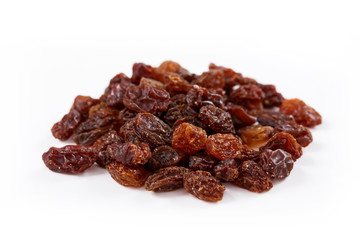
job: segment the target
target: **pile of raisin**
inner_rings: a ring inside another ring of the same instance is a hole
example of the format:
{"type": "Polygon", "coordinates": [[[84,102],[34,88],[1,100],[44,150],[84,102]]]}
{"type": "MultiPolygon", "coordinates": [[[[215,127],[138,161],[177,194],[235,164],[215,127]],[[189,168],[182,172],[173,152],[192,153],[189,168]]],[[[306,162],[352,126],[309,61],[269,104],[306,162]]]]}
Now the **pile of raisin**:
{"type": "Polygon", "coordinates": [[[276,89],[274,85],[265,85],[225,67],[210,64],[209,70],[199,75],[190,72],[174,61],[165,61],[158,68],[138,62],[133,65],[133,72],[130,78],[121,72],[112,79],[102,95],[97,100],[87,96],[77,96],[70,110],[59,122],[55,123],[51,130],[54,137],[63,141],[71,139],[77,144],[58,148],[52,147],[42,157],[45,164],[50,170],[60,173],[75,174],[83,172],[96,163],[99,167],[106,168],[112,178],[122,186],[143,187],[148,191],[161,192],[172,191],[183,188],[199,199],[212,202],[221,201],[225,189],[224,182],[229,182],[239,187],[258,193],[270,190],[273,186],[273,180],[286,178],[293,168],[295,161],[302,156],[302,148],[309,145],[313,139],[309,128],[321,124],[321,116],[317,111],[298,99],[285,99],[276,89]]]}

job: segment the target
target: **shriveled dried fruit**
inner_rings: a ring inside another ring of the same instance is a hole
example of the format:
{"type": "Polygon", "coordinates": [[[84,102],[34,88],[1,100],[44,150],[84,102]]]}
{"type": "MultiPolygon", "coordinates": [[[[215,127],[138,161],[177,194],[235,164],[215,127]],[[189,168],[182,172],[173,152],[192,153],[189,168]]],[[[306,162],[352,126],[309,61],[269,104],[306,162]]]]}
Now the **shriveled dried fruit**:
{"type": "Polygon", "coordinates": [[[120,108],[123,107],[123,100],[126,92],[129,87],[133,85],[121,83],[116,83],[118,84],[114,84],[110,89],[109,93],[106,98],[106,102],[108,106],[120,108]]]}
{"type": "Polygon", "coordinates": [[[170,108],[164,116],[163,119],[164,117],[165,122],[169,124],[171,126],[173,126],[176,121],[183,118],[188,117],[193,117],[197,115],[196,111],[191,108],[188,104],[184,104],[182,105],[178,105],[172,108],[170,108]]]}
{"type": "Polygon", "coordinates": [[[180,66],[181,65],[173,61],[165,61],[157,68],[155,68],[155,72],[156,76],[159,80],[164,81],[165,76],[169,73],[186,74],[190,73],[185,69],[180,66]]]}
{"type": "Polygon", "coordinates": [[[321,115],[313,108],[305,104],[302,100],[298,99],[285,99],[280,108],[280,111],[288,115],[292,115],[295,119],[297,123],[303,125],[307,127],[312,127],[321,124],[322,120],[321,115]]]}
{"type": "Polygon", "coordinates": [[[77,110],[81,115],[83,119],[86,119],[88,117],[88,113],[91,107],[100,103],[100,100],[91,98],[92,97],[86,96],[82,96],[80,95],[75,98],[72,108],[73,109],[77,110]]]}
{"type": "Polygon", "coordinates": [[[129,109],[137,112],[150,113],[157,115],[167,110],[168,106],[170,102],[170,95],[166,90],[148,85],[149,84],[144,84],[137,86],[130,86],[127,90],[123,98],[123,104],[129,109]]]}
{"type": "Polygon", "coordinates": [[[171,147],[166,145],[155,148],[151,155],[151,157],[148,163],[148,168],[153,171],[156,171],[162,168],[167,167],[173,166],[177,165],[180,161],[182,156],[181,155],[178,151],[171,147]]]}
{"type": "Polygon", "coordinates": [[[182,123],[182,124],[178,126],[175,130],[173,134],[172,141],[172,147],[176,149],[178,149],[188,154],[193,154],[205,148],[205,146],[207,138],[206,132],[202,129],[191,124],[187,123],[182,123]]]}
{"type": "Polygon", "coordinates": [[[119,112],[117,120],[118,120],[118,123],[120,127],[123,125],[129,120],[135,117],[136,117],[137,113],[138,112],[135,112],[126,108],[123,109],[119,112]]]}
{"type": "Polygon", "coordinates": [[[85,147],[77,145],[69,145],[59,148],[51,147],[48,152],[46,152],[41,156],[46,166],[52,171],[60,173],[65,173],[74,174],[82,172],[91,167],[94,163],[96,159],[96,153],[92,149],[85,147]]]}
{"type": "Polygon", "coordinates": [[[149,191],[162,192],[166,192],[175,190],[183,187],[183,175],[191,170],[188,169],[183,167],[174,166],[172,167],[168,167],[160,169],[159,171],[153,174],[149,177],[147,179],[145,183],[145,189],[149,191]]]}
{"type": "Polygon", "coordinates": [[[122,163],[115,161],[107,165],[106,164],[106,168],[109,172],[112,178],[121,185],[133,187],[140,187],[144,185],[146,180],[150,175],[150,171],[149,173],[143,166],[139,165],[126,165],[122,163]]]}
{"type": "Polygon", "coordinates": [[[276,134],[272,137],[269,140],[265,145],[260,148],[260,151],[263,151],[267,149],[275,150],[277,149],[281,149],[291,154],[294,161],[301,157],[302,153],[302,148],[297,142],[292,135],[289,134],[284,132],[281,132],[276,134]]]}
{"type": "Polygon", "coordinates": [[[206,143],[206,150],[207,154],[214,157],[222,160],[231,159],[237,158],[241,156],[242,144],[238,138],[231,134],[215,134],[208,137],[206,143]]]}
{"type": "Polygon", "coordinates": [[[223,109],[210,105],[206,106],[202,106],[199,112],[199,117],[202,122],[206,125],[210,127],[214,132],[215,133],[235,133],[235,129],[232,120],[231,115],[223,109]]]}
{"type": "Polygon", "coordinates": [[[131,81],[135,84],[139,84],[140,81],[142,77],[149,78],[155,78],[155,71],[153,67],[149,65],[147,65],[143,63],[134,63],[132,70],[133,70],[133,74],[131,78],[131,81]]]}
{"type": "Polygon", "coordinates": [[[157,80],[149,78],[142,77],[140,81],[139,85],[143,84],[147,84],[152,86],[155,87],[165,89],[165,85],[161,82],[157,80]]]}
{"type": "Polygon", "coordinates": [[[259,164],[265,172],[267,172],[270,177],[273,178],[282,179],[288,176],[293,168],[294,161],[292,159],[291,155],[283,150],[282,149],[278,149],[274,151],[268,149],[264,151],[261,153],[260,158],[259,164]]]}
{"type": "Polygon", "coordinates": [[[236,89],[233,90],[230,95],[230,101],[235,104],[241,105],[241,106],[245,107],[251,115],[255,115],[261,112],[263,107],[262,102],[265,96],[261,89],[257,86],[253,84],[248,84],[250,85],[242,85],[236,89]]]}
{"type": "Polygon", "coordinates": [[[254,126],[250,126],[243,128],[239,129],[238,134],[240,136],[244,143],[251,147],[258,147],[266,143],[270,138],[273,134],[274,130],[273,128],[269,126],[253,125],[254,126]]]}
{"type": "Polygon", "coordinates": [[[224,88],[225,84],[225,77],[223,71],[215,69],[211,69],[210,71],[202,73],[196,80],[195,83],[196,84],[202,87],[209,88],[224,88]]]}
{"type": "Polygon", "coordinates": [[[189,168],[193,169],[191,170],[196,170],[209,171],[212,169],[219,160],[213,157],[206,154],[206,152],[199,152],[189,158],[189,168]]]}
{"type": "Polygon", "coordinates": [[[234,181],[237,177],[238,179],[239,174],[238,167],[239,169],[239,164],[236,160],[232,159],[227,159],[229,160],[220,161],[219,164],[214,167],[213,171],[216,178],[220,180],[229,182],[234,181]]]}
{"type": "Polygon", "coordinates": [[[54,124],[51,130],[52,133],[55,138],[65,141],[66,140],[71,136],[74,131],[79,125],[81,122],[81,115],[77,110],[73,109],[70,112],[64,116],[60,121],[54,124]]]}
{"type": "Polygon", "coordinates": [[[197,109],[201,108],[203,106],[210,105],[214,105],[221,108],[224,108],[224,100],[222,96],[218,94],[209,92],[206,88],[203,88],[197,85],[195,85],[187,92],[186,99],[187,104],[188,104],[194,108],[197,109]]]}
{"type": "Polygon", "coordinates": [[[268,191],[272,188],[273,184],[270,178],[260,166],[256,163],[252,161],[243,161],[239,169],[239,177],[233,181],[234,184],[242,188],[246,189],[250,191],[259,193],[263,192],[268,191]]]}
{"type": "Polygon", "coordinates": [[[168,92],[172,95],[175,95],[181,93],[187,93],[188,91],[191,87],[190,83],[181,77],[179,74],[175,73],[169,73],[165,75],[164,80],[165,87],[168,92]]]}
{"type": "Polygon", "coordinates": [[[256,122],[256,118],[247,113],[247,112],[242,106],[231,103],[229,103],[225,106],[227,107],[227,111],[231,114],[234,126],[238,128],[252,125],[253,124],[256,122]]]}
{"type": "Polygon", "coordinates": [[[178,105],[181,105],[186,104],[186,95],[184,94],[178,94],[173,96],[172,95],[169,106],[168,105],[168,109],[170,109],[178,105]]]}
{"type": "Polygon", "coordinates": [[[200,199],[205,201],[214,202],[218,201],[222,199],[225,188],[220,182],[220,181],[213,177],[209,172],[203,171],[198,170],[198,171],[186,173],[185,172],[183,180],[184,182],[184,188],[190,193],[196,197],[200,199]]]}
{"type": "Polygon", "coordinates": [[[92,145],[92,149],[97,153],[97,158],[96,162],[99,166],[104,167],[108,164],[113,161],[107,150],[107,146],[111,144],[117,143],[121,143],[121,139],[120,138],[115,130],[112,130],[107,133],[96,140],[96,142],[92,145]]]}
{"type": "Polygon", "coordinates": [[[280,106],[284,100],[282,94],[276,91],[276,87],[273,85],[269,85],[257,84],[257,86],[259,86],[264,93],[265,97],[264,96],[263,103],[264,107],[268,108],[280,106]]]}
{"type": "Polygon", "coordinates": [[[136,144],[128,142],[129,143],[122,143],[112,144],[107,147],[107,150],[111,158],[117,161],[128,165],[135,164],[145,165],[151,156],[151,151],[149,145],[145,143],[138,143],[136,144]]]}

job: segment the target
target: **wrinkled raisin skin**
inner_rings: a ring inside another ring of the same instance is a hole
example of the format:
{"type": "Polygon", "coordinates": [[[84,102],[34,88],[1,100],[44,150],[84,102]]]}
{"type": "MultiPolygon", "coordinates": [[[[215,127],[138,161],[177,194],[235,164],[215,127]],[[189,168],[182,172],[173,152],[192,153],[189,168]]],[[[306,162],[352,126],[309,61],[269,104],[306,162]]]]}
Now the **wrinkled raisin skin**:
{"type": "Polygon", "coordinates": [[[108,133],[97,139],[95,143],[93,144],[91,148],[97,153],[97,158],[96,162],[100,167],[104,167],[108,164],[113,161],[113,160],[108,153],[107,148],[108,145],[121,142],[120,138],[115,130],[113,130],[108,132],[108,133]]]}
{"type": "Polygon", "coordinates": [[[219,160],[206,154],[206,152],[200,152],[192,156],[190,156],[189,161],[189,168],[191,168],[193,170],[199,170],[206,171],[210,171],[218,161],[219,160]]]}
{"type": "Polygon", "coordinates": [[[145,189],[149,191],[160,192],[164,192],[173,191],[179,189],[183,187],[183,175],[191,170],[188,169],[183,167],[173,166],[175,167],[168,167],[160,169],[160,170],[148,177],[145,183],[145,189]]]}
{"type": "Polygon", "coordinates": [[[254,126],[250,126],[243,128],[239,129],[238,134],[246,145],[256,148],[266,143],[270,138],[273,134],[274,130],[273,128],[269,126],[253,125],[254,126]]]}
{"type": "Polygon", "coordinates": [[[151,157],[149,161],[147,166],[152,171],[156,171],[162,168],[167,167],[174,166],[178,164],[180,162],[181,158],[180,153],[176,150],[169,146],[166,145],[155,148],[151,155],[151,157]]]}
{"type": "Polygon", "coordinates": [[[203,149],[204,149],[206,142],[207,137],[206,132],[202,129],[191,124],[187,123],[182,123],[182,124],[178,126],[175,130],[173,134],[172,141],[172,147],[176,149],[178,149],[188,154],[194,154],[199,151],[203,149]]]}
{"type": "Polygon", "coordinates": [[[191,172],[184,174],[184,187],[189,193],[202,200],[210,202],[214,202],[219,201],[222,199],[225,188],[220,182],[220,181],[215,178],[208,172],[197,170],[199,171],[191,172]]]}
{"type": "Polygon", "coordinates": [[[60,140],[64,141],[68,139],[79,125],[81,122],[81,114],[76,110],[72,109],[69,113],[64,116],[60,121],[54,124],[51,130],[52,133],[54,137],[60,140]]]}
{"type": "Polygon", "coordinates": [[[238,172],[239,164],[236,160],[232,159],[227,159],[229,160],[220,161],[219,164],[214,167],[213,172],[216,178],[223,181],[231,182],[235,180],[239,175],[239,170],[238,172]]]}
{"type": "Polygon", "coordinates": [[[145,143],[140,143],[136,144],[128,142],[129,143],[112,144],[107,147],[107,150],[112,159],[119,162],[129,165],[136,164],[144,165],[150,159],[151,155],[150,147],[145,143]]]}
{"type": "Polygon", "coordinates": [[[96,159],[96,153],[91,149],[82,146],[76,145],[67,145],[67,146],[60,148],[51,147],[48,152],[46,152],[41,156],[46,166],[52,171],[60,173],[66,173],[73,174],[80,173],[91,167],[94,163],[96,159]]]}
{"type": "Polygon", "coordinates": [[[106,168],[109,172],[111,176],[115,181],[124,186],[135,187],[140,187],[144,185],[146,180],[150,174],[143,166],[139,165],[126,165],[122,163],[115,161],[107,165],[106,164],[106,168]]]}
{"type": "Polygon", "coordinates": [[[238,157],[241,155],[242,145],[238,138],[231,134],[215,134],[208,137],[206,143],[206,150],[207,154],[216,158],[223,160],[229,159],[233,159],[238,157]]]}
{"type": "Polygon", "coordinates": [[[259,164],[263,169],[271,178],[282,179],[288,176],[293,168],[294,161],[292,159],[291,155],[283,150],[279,149],[273,151],[269,149],[267,149],[260,155],[260,159],[259,164]]]}
{"type": "Polygon", "coordinates": [[[214,106],[209,105],[207,106],[202,106],[199,112],[199,117],[201,121],[212,129],[214,133],[235,133],[235,129],[232,120],[231,116],[229,113],[222,109],[214,106]]]}
{"type": "Polygon", "coordinates": [[[259,193],[263,192],[268,191],[272,188],[273,185],[271,180],[269,177],[260,166],[256,163],[252,161],[243,161],[239,169],[239,177],[233,181],[234,184],[240,187],[248,190],[254,192],[259,193]]]}

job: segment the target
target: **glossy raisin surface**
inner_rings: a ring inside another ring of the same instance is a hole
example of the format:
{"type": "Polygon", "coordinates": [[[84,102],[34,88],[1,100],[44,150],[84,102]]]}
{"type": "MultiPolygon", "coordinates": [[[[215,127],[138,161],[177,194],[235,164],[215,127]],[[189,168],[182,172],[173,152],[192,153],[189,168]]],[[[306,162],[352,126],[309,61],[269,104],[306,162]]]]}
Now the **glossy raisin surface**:
{"type": "Polygon", "coordinates": [[[206,132],[202,129],[191,124],[187,123],[183,123],[177,127],[174,132],[172,138],[172,147],[176,149],[178,149],[188,154],[194,154],[199,151],[205,148],[207,137],[206,132]]]}
{"type": "Polygon", "coordinates": [[[41,156],[46,166],[52,171],[60,173],[66,173],[73,174],[80,173],[91,167],[95,163],[96,157],[96,153],[92,149],[85,147],[77,145],[68,145],[61,148],[52,147],[46,152],[41,156]]]}
{"type": "Polygon", "coordinates": [[[214,133],[235,133],[235,129],[233,124],[232,119],[230,114],[224,110],[215,106],[209,105],[207,106],[202,106],[199,112],[199,117],[202,122],[206,125],[213,130],[214,133]]]}
{"type": "Polygon", "coordinates": [[[148,167],[153,171],[156,171],[162,168],[167,167],[174,166],[178,164],[182,158],[181,153],[169,146],[165,145],[161,146],[154,149],[151,155],[151,157],[148,163],[148,167]]]}
{"type": "Polygon", "coordinates": [[[128,165],[121,163],[117,161],[114,161],[107,165],[106,164],[106,168],[110,174],[113,179],[120,184],[124,186],[135,187],[140,187],[144,185],[146,180],[150,175],[151,173],[144,168],[143,166],[139,165],[128,165]]]}
{"type": "Polygon", "coordinates": [[[108,145],[110,145],[116,143],[121,143],[121,139],[120,138],[115,130],[112,130],[107,133],[96,140],[96,142],[92,145],[92,149],[97,153],[97,157],[96,162],[99,166],[104,167],[108,164],[113,161],[113,159],[109,154],[107,150],[108,145]]]}
{"type": "Polygon", "coordinates": [[[266,143],[274,133],[274,129],[273,128],[269,126],[254,125],[252,126],[244,127],[238,131],[238,134],[241,138],[245,144],[251,147],[258,147],[266,143]]]}
{"type": "Polygon", "coordinates": [[[141,142],[136,144],[128,142],[129,143],[122,143],[112,144],[107,147],[107,150],[111,158],[121,163],[130,165],[135,164],[143,165],[147,163],[151,156],[151,151],[149,145],[145,143],[141,143],[141,142]]]}
{"type": "Polygon", "coordinates": [[[220,201],[222,199],[225,188],[221,183],[221,182],[214,177],[208,172],[198,170],[198,171],[186,173],[185,172],[183,180],[184,182],[184,187],[189,193],[202,200],[212,202],[220,201]]]}
{"type": "Polygon", "coordinates": [[[268,149],[261,153],[260,158],[259,164],[268,175],[272,178],[282,179],[288,176],[293,168],[294,161],[292,159],[291,155],[283,150],[282,149],[278,149],[274,151],[268,149]]]}
{"type": "Polygon", "coordinates": [[[190,156],[189,161],[189,168],[193,170],[211,171],[211,170],[219,160],[211,156],[207,155],[207,153],[205,152],[199,152],[194,155],[190,156]]]}
{"type": "Polygon", "coordinates": [[[223,160],[229,159],[233,159],[238,157],[241,155],[242,145],[238,138],[231,134],[215,134],[208,137],[206,143],[206,150],[207,154],[216,158],[223,160]]]}
{"type": "Polygon", "coordinates": [[[176,190],[180,188],[183,188],[183,176],[184,174],[189,172],[190,170],[186,168],[177,166],[172,166],[174,167],[166,167],[161,169],[155,173],[148,177],[145,183],[145,189],[149,191],[160,192],[166,192],[176,190]]]}
{"type": "Polygon", "coordinates": [[[238,167],[239,169],[239,164],[236,160],[232,159],[228,159],[228,160],[221,161],[214,167],[213,172],[216,178],[222,181],[232,182],[233,181],[239,176],[239,172],[238,167]]]}

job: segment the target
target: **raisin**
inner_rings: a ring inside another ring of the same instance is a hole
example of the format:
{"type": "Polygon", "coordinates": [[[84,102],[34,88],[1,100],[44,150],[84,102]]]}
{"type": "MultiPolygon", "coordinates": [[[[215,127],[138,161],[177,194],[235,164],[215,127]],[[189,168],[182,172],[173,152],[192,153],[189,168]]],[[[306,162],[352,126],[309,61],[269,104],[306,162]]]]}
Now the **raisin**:
{"type": "Polygon", "coordinates": [[[92,149],[97,153],[97,158],[96,162],[99,166],[104,167],[108,164],[113,161],[107,150],[108,145],[121,142],[120,138],[115,130],[112,130],[107,133],[96,140],[96,142],[92,145],[92,149]]]}
{"type": "Polygon", "coordinates": [[[126,92],[129,87],[133,85],[128,84],[118,83],[111,87],[109,94],[108,94],[106,99],[106,103],[108,106],[120,108],[123,107],[123,100],[126,92]]]}
{"type": "Polygon", "coordinates": [[[179,74],[175,73],[169,73],[165,75],[164,81],[166,90],[172,95],[175,95],[181,93],[187,93],[191,87],[191,86],[188,81],[187,81],[180,76],[179,74]]]}
{"type": "Polygon", "coordinates": [[[206,106],[202,106],[199,112],[199,117],[202,122],[206,125],[210,127],[215,133],[235,133],[235,129],[232,120],[231,115],[223,109],[210,105],[206,106]]]}
{"type": "Polygon", "coordinates": [[[168,106],[170,102],[170,96],[168,92],[163,89],[151,86],[147,84],[143,84],[138,86],[130,86],[127,90],[123,99],[123,104],[129,109],[133,111],[147,113],[151,113],[157,115],[167,110],[168,106]]]}
{"type": "Polygon", "coordinates": [[[149,113],[140,113],[135,117],[135,121],[134,125],[137,138],[142,142],[148,143],[151,148],[154,148],[158,146],[165,145],[170,145],[171,139],[172,129],[165,123],[161,120],[155,116],[149,113]]]}
{"type": "Polygon", "coordinates": [[[188,192],[196,197],[201,200],[212,202],[214,202],[222,200],[223,195],[225,188],[220,181],[213,177],[209,172],[203,171],[197,170],[199,171],[185,173],[183,179],[184,183],[184,187],[188,192]]]}
{"type": "Polygon", "coordinates": [[[149,173],[143,166],[139,165],[126,165],[122,163],[115,161],[114,161],[107,165],[106,164],[106,168],[109,172],[112,178],[121,185],[133,187],[140,187],[144,185],[146,180],[150,175],[150,171],[149,173]]]}
{"type": "Polygon", "coordinates": [[[206,141],[207,137],[206,132],[202,129],[191,124],[187,123],[181,123],[175,130],[173,134],[172,141],[172,147],[176,149],[178,149],[188,154],[194,154],[199,151],[205,148],[206,141]]]}
{"type": "Polygon", "coordinates": [[[129,79],[124,73],[120,73],[118,74],[110,80],[110,82],[108,86],[105,90],[105,94],[102,96],[106,97],[110,92],[114,85],[121,83],[125,84],[129,84],[131,83],[131,79],[129,79]]]}
{"type": "Polygon", "coordinates": [[[176,121],[185,117],[192,117],[197,115],[196,111],[192,109],[189,105],[185,104],[183,105],[179,105],[172,108],[167,111],[163,118],[168,125],[173,126],[176,121]]]}
{"type": "Polygon", "coordinates": [[[251,148],[246,145],[243,145],[243,148],[241,150],[241,157],[240,155],[237,159],[240,161],[245,161],[250,160],[255,162],[259,162],[261,151],[255,150],[251,148]]]}
{"type": "Polygon", "coordinates": [[[151,151],[149,145],[145,143],[138,143],[136,144],[128,142],[124,143],[112,144],[107,147],[107,150],[111,158],[117,161],[128,165],[135,164],[145,165],[151,156],[151,151]]]}
{"type": "Polygon", "coordinates": [[[206,88],[203,88],[197,85],[194,85],[188,92],[186,96],[186,102],[192,107],[196,109],[198,109],[202,107],[203,106],[210,105],[214,105],[221,108],[225,108],[224,104],[224,100],[221,95],[214,93],[209,92],[206,88]]]}
{"type": "Polygon", "coordinates": [[[248,84],[250,85],[243,85],[232,91],[230,95],[230,100],[232,103],[240,105],[247,109],[249,114],[254,115],[256,115],[262,111],[262,102],[264,98],[264,94],[261,89],[257,86],[253,84],[248,84]]]}
{"type": "Polygon", "coordinates": [[[162,168],[167,167],[174,166],[178,164],[180,162],[181,158],[180,153],[172,147],[164,145],[159,147],[155,148],[151,155],[151,157],[148,163],[148,166],[153,172],[162,168]]]}
{"type": "Polygon", "coordinates": [[[178,94],[173,96],[172,95],[169,106],[168,107],[169,109],[179,105],[182,105],[187,103],[185,97],[186,99],[186,95],[184,94],[178,94]]]}
{"type": "Polygon", "coordinates": [[[272,188],[273,184],[270,178],[262,168],[256,163],[252,161],[243,161],[239,169],[239,177],[233,181],[234,184],[242,188],[246,189],[250,191],[259,193],[263,192],[268,191],[272,188]]]}
{"type": "Polygon", "coordinates": [[[269,85],[257,84],[257,86],[259,86],[264,93],[263,105],[267,108],[276,107],[280,106],[284,100],[284,99],[281,93],[279,93],[276,91],[276,87],[273,85],[269,85]]]}
{"type": "Polygon", "coordinates": [[[165,76],[169,73],[186,74],[190,73],[185,69],[180,66],[181,65],[173,61],[165,61],[157,68],[155,68],[155,73],[158,79],[164,81],[165,76]]]}
{"type": "Polygon", "coordinates": [[[273,134],[274,130],[273,128],[269,126],[253,125],[254,126],[250,126],[243,128],[239,129],[238,134],[240,136],[244,143],[251,147],[255,148],[260,146],[266,143],[270,138],[273,134]]]}
{"type": "Polygon", "coordinates": [[[293,160],[295,161],[302,156],[302,148],[297,142],[292,135],[289,134],[284,132],[279,132],[281,133],[277,133],[272,137],[271,137],[267,143],[258,150],[263,151],[267,149],[275,150],[277,149],[281,149],[291,154],[293,160]]]}
{"type": "Polygon", "coordinates": [[[189,166],[192,170],[196,170],[209,171],[213,168],[218,161],[217,159],[206,154],[206,152],[199,152],[189,158],[189,166]]]}
{"type": "Polygon", "coordinates": [[[242,106],[231,103],[229,103],[225,106],[227,107],[227,111],[231,114],[234,126],[238,128],[252,125],[253,124],[256,122],[256,118],[253,116],[247,113],[247,112],[242,106]]]}
{"type": "Polygon", "coordinates": [[[285,99],[280,108],[280,111],[288,115],[292,115],[295,119],[297,123],[307,127],[313,127],[317,125],[321,124],[322,120],[321,115],[313,108],[307,105],[302,101],[299,99],[285,99]]]}
{"type": "Polygon", "coordinates": [[[100,100],[91,98],[92,97],[86,96],[82,96],[80,95],[75,98],[72,108],[73,109],[77,110],[81,115],[83,119],[86,119],[88,117],[88,113],[91,107],[100,103],[100,100]]]}
{"type": "Polygon", "coordinates": [[[149,65],[147,65],[143,63],[134,63],[132,68],[133,72],[131,79],[131,81],[135,84],[139,84],[140,81],[142,77],[149,78],[155,78],[155,71],[153,67],[149,65]]]}
{"type": "Polygon", "coordinates": [[[118,123],[120,127],[123,125],[129,120],[135,117],[136,117],[137,113],[138,112],[135,112],[126,108],[123,109],[119,112],[117,120],[118,120],[118,123]]]}
{"type": "Polygon", "coordinates": [[[238,157],[241,156],[242,145],[239,139],[234,136],[235,135],[229,134],[221,134],[217,133],[219,134],[215,134],[208,137],[206,143],[206,150],[207,154],[216,158],[223,160],[229,159],[233,159],[238,157]]]}
{"type": "Polygon", "coordinates": [[[290,122],[295,123],[295,119],[291,116],[286,115],[280,112],[265,112],[265,111],[257,115],[257,120],[261,125],[266,126],[277,127],[285,123],[290,122]]]}
{"type": "Polygon", "coordinates": [[[165,85],[161,82],[157,80],[149,78],[142,77],[140,81],[139,85],[146,84],[147,84],[154,87],[165,89],[165,85]]]}
{"type": "Polygon", "coordinates": [[[147,179],[145,183],[145,189],[149,191],[162,192],[166,192],[175,190],[179,189],[183,187],[183,175],[188,172],[189,172],[189,169],[182,167],[175,166],[173,167],[168,167],[160,169],[159,171],[153,174],[149,177],[147,179]]]}
{"type": "Polygon", "coordinates": [[[288,176],[290,173],[293,167],[294,162],[292,159],[291,155],[283,150],[279,149],[273,151],[269,149],[267,149],[261,153],[260,158],[259,164],[265,172],[269,173],[268,174],[271,178],[282,179],[288,176]]]}
{"type": "Polygon", "coordinates": [[[225,78],[224,74],[222,70],[213,69],[211,70],[203,73],[196,79],[195,84],[205,88],[224,88],[225,84],[225,78]]]}
{"type": "Polygon", "coordinates": [[[113,125],[105,125],[107,126],[97,128],[84,132],[79,132],[77,129],[77,132],[73,135],[73,139],[75,143],[80,144],[84,146],[91,146],[97,139],[105,134],[109,131],[113,130],[116,127],[113,125]]]}
{"type": "Polygon", "coordinates": [[[73,174],[80,173],[91,167],[94,163],[96,159],[96,153],[92,149],[85,147],[77,145],[69,145],[59,148],[51,147],[48,152],[46,152],[41,156],[46,166],[52,171],[60,173],[66,173],[73,174]]]}
{"type": "Polygon", "coordinates": [[[223,181],[231,182],[238,178],[239,174],[238,167],[239,169],[239,163],[233,159],[227,159],[229,160],[220,161],[219,164],[214,167],[213,171],[216,178],[223,181]]]}
{"type": "Polygon", "coordinates": [[[52,133],[54,137],[60,140],[64,141],[68,139],[79,125],[81,122],[81,115],[77,110],[73,109],[69,111],[69,113],[64,116],[60,121],[54,124],[51,130],[52,133]]]}

